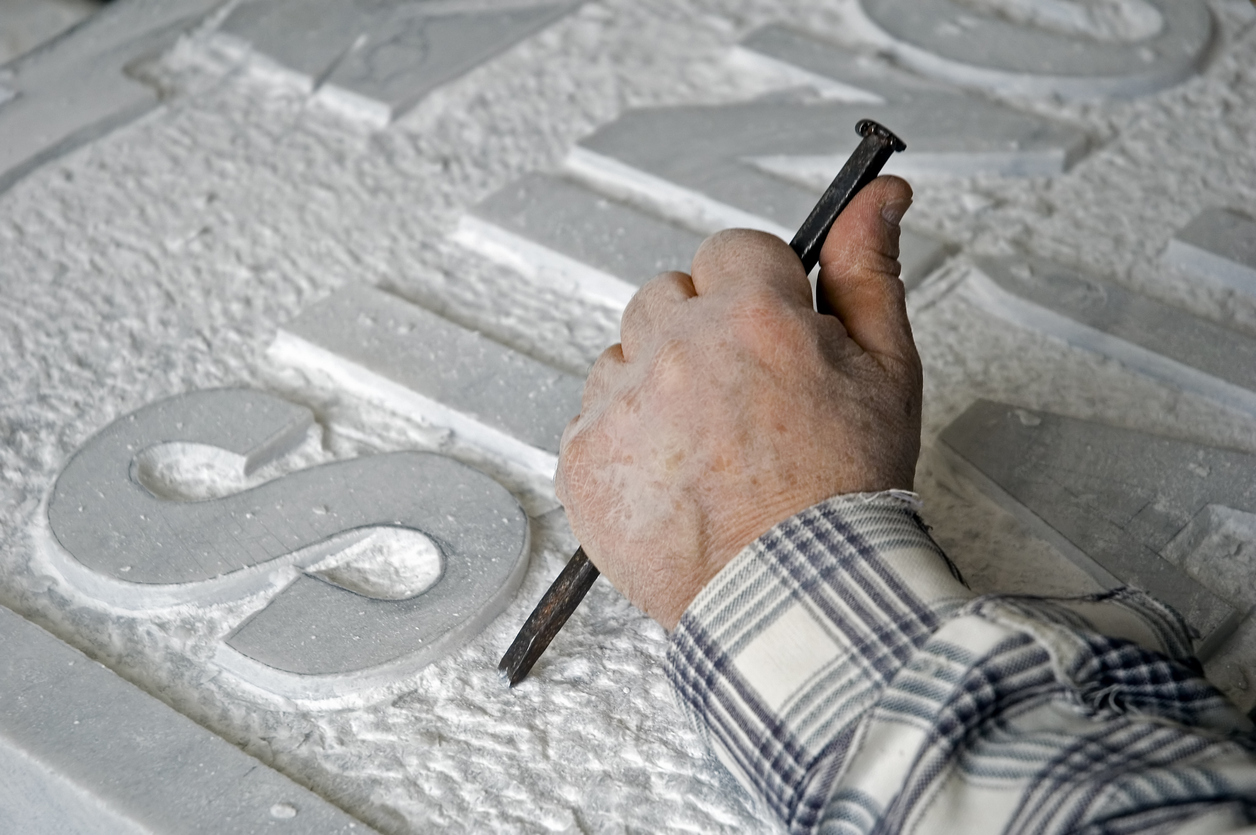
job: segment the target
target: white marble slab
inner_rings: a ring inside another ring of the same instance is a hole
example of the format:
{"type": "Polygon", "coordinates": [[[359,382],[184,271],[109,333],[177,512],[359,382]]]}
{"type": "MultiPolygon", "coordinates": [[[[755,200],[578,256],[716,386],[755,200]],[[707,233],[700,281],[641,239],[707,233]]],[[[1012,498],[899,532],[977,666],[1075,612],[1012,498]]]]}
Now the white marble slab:
{"type": "Polygon", "coordinates": [[[368,833],[375,831],[155,699],[6,608],[0,607],[0,705],[0,830],[9,833],[63,833],[77,835],[217,835],[221,833],[299,833],[305,835],[368,833]]]}
{"type": "Polygon", "coordinates": [[[980,400],[942,432],[940,442],[954,457],[962,470],[1023,522],[1106,586],[1134,585],[1174,607],[1201,636],[1196,649],[1205,658],[1234,630],[1247,608],[1226,584],[1226,577],[1199,566],[1193,579],[1177,566],[1191,557],[1169,560],[1165,556],[1180,531],[1209,506],[1217,504],[1251,513],[1256,509],[1256,458],[1253,456],[980,400]]]}
{"type": "Polygon", "coordinates": [[[1213,40],[1213,18],[1202,0],[1143,0],[1133,16],[1104,27],[1097,4],[1068,3],[1055,0],[1001,4],[939,0],[860,0],[865,16],[882,34],[896,59],[916,70],[960,85],[980,87],[1017,95],[1083,98],[1142,96],[1187,79],[1198,71],[1213,40]]]}
{"type": "Polygon", "coordinates": [[[1191,391],[1250,414],[1256,414],[1256,339],[1095,277],[1040,259],[983,259],[977,262],[977,271],[958,288],[964,298],[982,308],[1025,327],[1043,331],[1079,347],[1115,358],[1130,368],[1182,390],[1191,391]]]}
{"type": "Polygon", "coordinates": [[[1185,271],[1205,276],[1239,290],[1250,293],[1256,292],[1256,223],[1251,218],[1227,209],[1214,208],[1203,211],[1172,238],[1163,255],[1165,261],[1185,271]]]}
{"type": "Polygon", "coordinates": [[[350,284],[310,307],[281,328],[269,352],[272,360],[323,374],[347,389],[398,411],[451,429],[471,443],[543,475],[552,476],[556,465],[559,439],[567,423],[579,413],[583,381],[462,327],[416,305],[372,287],[350,284]]]}
{"type": "Polygon", "coordinates": [[[511,494],[490,477],[442,455],[413,452],[378,454],[301,469],[250,488],[194,500],[176,494],[160,470],[177,468],[180,457],[202,456],[207,449],[238,465],[240,477],[303,440],[312,418],[308,410],[269,394],[243,388],[196,391],[162,400],[116,420],[88,441],[61,471],[48,504],[48,522],[56,544],[48,550],[60,572],[83,593],[120,607],[141,610],[180,604],[202,605],[259,596],[270,600],[228,636],[216,655],[219,664],[262,690],[290,698],[324,699],[395,681],[461,646],[506,608],[527,568],[529,531],[527,517],[511,494]],[[357,547],[366,560],[355,573],[336,563],[336,554],[357,547]],[[411,586],[412,570],[428,577],[426,584],[411,586]],[[383,547],[370,548],[370,536],[383,536],[383,547]]]}
{"type": "MultiPolygon", "coordinates": [[[[1086,153],[1090,141],[1083,130],[1033,114],[1029,114],[902,71],[878,56],[858,53],[776,24],[753,31],[738,46],[740,58],[795,76],[800,83],[847,102],[845,120],[832,122],[839,126],[859,111],[892,127],[907,141],[908,150],[892,157],[885,170],[907,177],[942,175],[1054,176],[1063,172],[1086,153]]],[[[781,158],[756,156],[761,165],[814,182],[835,173],[842,161],[834,155],[792,154],[781,158]]]]}
{"type": "Polygon", "coordinates": [[[99,4],[86,0],[5,0],[4,11],[0,16],[0,65],[5,64],[50,40],[100,9],[99,4]]]}
{"type": "MultiPolygon", "coordinates": [[[[788,239],[860,140],[853,128],[859,118],[876,118],[906,139],[908,150],[892,159],[885,171],[903,173],[912,155],[935,161],[953,158],[961,168],[983,144],[990,153],[1002,153],[1037,136],[1054,149],[1056,171],[1062,168],[1078,135],[1052,137],[1053,128],[1040,120],[1009,112],[1008,118],[1022,122],[1021,140],[992,135],[987,141],[970,136],[969,111],[956,102],[889,104],[879,108],[842,102],[804,103],[773,98],[730,105],[654,108],[631,111],[582,140],[570,153],[565,164],[576,174],[613,191],[664,204],[695,227],[750,226],[767,229],[788,239]]],[[[956,166],[946,163],[933,167],[934,173],[956,173],[956,166]]]]}
{"type": "MultiPolygon", "coordinates": [[[[994,103],[905,73],[873,58],[814,40],[779,26],[767,26],[745,38],[736,53],[742,61],[769,65],[837,100],[807,101],[775,97],[733,105],[662,108],[630,111],[573,147],[564,164],[569,178],[533,174],[492,194],[463,218],[454,237],[463,244],[552,287],[555,283],[621,307],[644,277],[685,264],[699,239],[691,230],[710,232],[733,226],[763,229],[788,240],[859,140],[839,127],[872,115],[910,137],[909,150],[892,158],[886,170],[910,176],[995,174],[1009,176],[1043,176],[1061,173],[1086,151],[1089,140],[1083,131],[994,103]]],[[[944,243],[906,229],[901,242],[902,277],[910,290],[941,264],[951,250],[944,243]]]]}
{"type": "Polygon", "coordinates": [[[8,65],[4,84],[13,92],[7,103],[0,92],[0,192],[4,190],[33,169],[111,131],[157,105],[157,91],[126,75],[126,67],[136,60],[160,53],[216,5],[216,0],[135,0],[107,6],[76,28],[72,37],[57,38],[8,65]]]}
{"type": "Polygon", "coordinates": [[[688,271],[693,256],[704,236],[563,178],[542,174],[530,174],[503,188],[480,203],[462,219],[454,238],[474,251],[500,261],[547,285],[568,285],[574,291],[622,307],[645,281],[666,270],[688,271]]]}
{"type": "Polygon", "coordinates": [[[415,0],[388,0],[379,3],[362,0],[254,0],[239,5],[223,23],[221,31],[240,39],[271,60],[305,77],[310,85],[339,104],[384,124],[409,108],[431,90],[459,76],[568,13],[577,4],[569,2],[534,3],[422,2],[415,0]]]}

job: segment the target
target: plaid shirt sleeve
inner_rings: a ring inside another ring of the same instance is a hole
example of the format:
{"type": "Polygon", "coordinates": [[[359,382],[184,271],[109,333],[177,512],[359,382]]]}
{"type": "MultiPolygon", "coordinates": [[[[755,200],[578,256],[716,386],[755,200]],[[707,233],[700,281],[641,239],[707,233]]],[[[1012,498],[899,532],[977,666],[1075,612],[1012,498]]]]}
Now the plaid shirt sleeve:
{"type": "Polygon", "coordinates": [[[695,600],[672,635],[666,669],[683,705],[722,763],[794,833],[1218,833],[1244,830],[1256,817],[1256,738],[1250,721],[1203,679],[1185,626],[1175,613],[1141,593],[1126,589],[1074,600],[972,595],[920,521],[914,494],[895,492],[831,498],[776,526],[738,555],[695,600]]]}

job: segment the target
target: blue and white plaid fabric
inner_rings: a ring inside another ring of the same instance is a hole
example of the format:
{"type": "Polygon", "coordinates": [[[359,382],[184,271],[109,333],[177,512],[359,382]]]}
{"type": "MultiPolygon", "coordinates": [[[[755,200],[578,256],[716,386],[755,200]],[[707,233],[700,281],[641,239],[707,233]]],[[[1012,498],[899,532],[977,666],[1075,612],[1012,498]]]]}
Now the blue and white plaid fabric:
{"type": "Polygon", "coordinates": [[[895,492],[832,498],[778,525],[742,552],[699,594],[672,635],[667,672],[693,720],[724,765],[795,833],[1215,833],[1245,831],[1256,818],[1256,739],[1251,722],[1201,677],[1185,625],[1170,609],[1131,589],[1073,600],[973,595],[923,528],[913,494],[895,492]]]}

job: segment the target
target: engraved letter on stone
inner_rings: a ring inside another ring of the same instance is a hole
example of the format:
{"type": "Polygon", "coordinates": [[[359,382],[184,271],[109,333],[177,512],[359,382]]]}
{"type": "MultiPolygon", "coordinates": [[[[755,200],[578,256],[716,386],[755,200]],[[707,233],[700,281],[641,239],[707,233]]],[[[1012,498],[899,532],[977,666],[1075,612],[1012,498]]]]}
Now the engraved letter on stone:
{"type": "Polygon", "coordinates": [[[413,452],[382,454],[329,463],[294,472],[242,492],[200,501],[161,499],[142,484],[136,462],[147,449],[172,444],[204,445],[239,457],[246,472],[293,447],[312,423],[308,410],[260,391],[225,389],[194,392],[165,399],[115,421],[90,440],[71,460],[57,480],[48,508],[51,530],[65,552],[59,563],[66,576],[88,594],[134,609],[235,599],[283,586],[268,605],[235,630],[219,653],[219,662],[262,688],[292,697],[325,698],[414,670],[457,647],[499,613],[510,600],[526,566],[528,529],[525,515],[512,496],[493,479],[443,456],[413,452]],[[401,529],[429,539],[441,553],[440,579],[416,596],[400,599],[370,597],[301,570],[383,528],[401,529]]]}

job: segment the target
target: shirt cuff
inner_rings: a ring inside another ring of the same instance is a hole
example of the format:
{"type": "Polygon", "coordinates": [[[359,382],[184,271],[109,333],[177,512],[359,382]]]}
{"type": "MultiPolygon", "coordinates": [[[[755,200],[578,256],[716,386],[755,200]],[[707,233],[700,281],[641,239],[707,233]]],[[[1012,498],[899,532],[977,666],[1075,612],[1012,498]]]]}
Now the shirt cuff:
{"type": "Polygon", "coordinates": [[[833,497],[775,526],[744,550],[712,580],[691,605],[672,634],[666,670],[685,708],[724,765],[785,822],[793,821],[808,801],[810,781],[828,782],[816,767],[842,759],[834,747],[848,745],[857,723],[892,678],[943,621],[973,597],[917,515],[918,498],[905,490],[833,497]]]}

